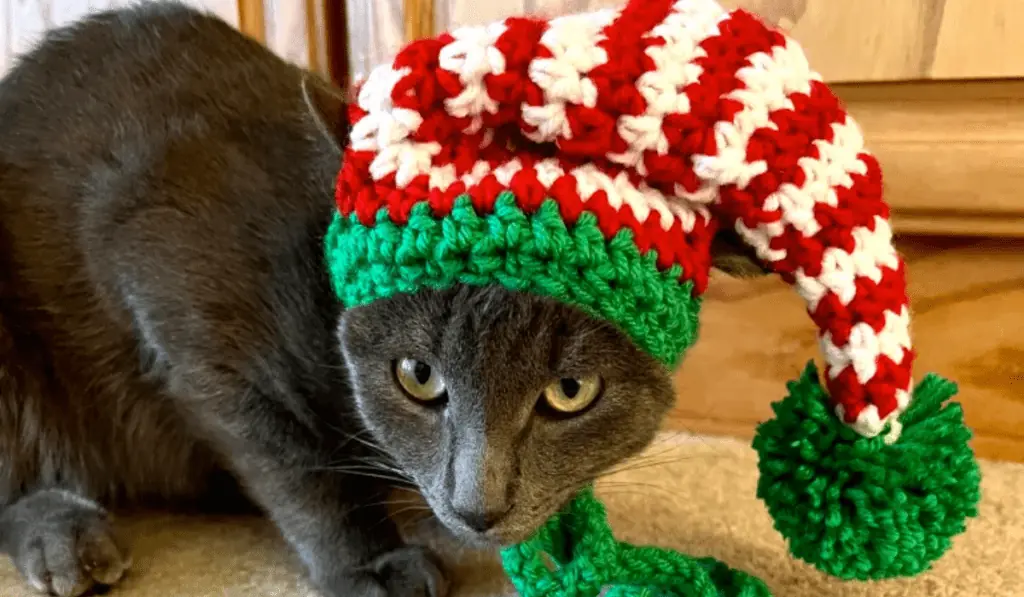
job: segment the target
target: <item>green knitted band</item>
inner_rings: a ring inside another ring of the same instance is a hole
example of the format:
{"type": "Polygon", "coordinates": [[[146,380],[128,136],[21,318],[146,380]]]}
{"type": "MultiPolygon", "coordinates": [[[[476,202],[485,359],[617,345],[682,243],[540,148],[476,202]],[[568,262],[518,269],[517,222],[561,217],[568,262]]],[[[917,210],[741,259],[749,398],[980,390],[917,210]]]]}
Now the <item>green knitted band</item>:
{"type": "Polygon", "coordinates": [[[593,214],[585,211],[570,229],[566,225],[554,200],[546,200],[534,214],[524,214],[510,191],[499,195],[492,213],[480,216],[467,195],[457,199],[450,214],[438,219],[427,202],[414,205],[404,226],[393,222],[385,208],[378,211],[375,226],[364,226],[353,213],[349,217],[335,216],[325,240],[326,256],[334,290],[345,306],[354,307],[401,293],[410,294],[426,288],[445,289],[458,283],[481,286],[499,284],[507,288],[553,298],[617,325],[641,348],[671,368],[696,339],[700,301],[692,292],[693,282],[681,281],[681,267],[659,270],[654,250],[642,255],[633,240],[632,232],[623,228],[609,241],[604,237],[593,214]]]}

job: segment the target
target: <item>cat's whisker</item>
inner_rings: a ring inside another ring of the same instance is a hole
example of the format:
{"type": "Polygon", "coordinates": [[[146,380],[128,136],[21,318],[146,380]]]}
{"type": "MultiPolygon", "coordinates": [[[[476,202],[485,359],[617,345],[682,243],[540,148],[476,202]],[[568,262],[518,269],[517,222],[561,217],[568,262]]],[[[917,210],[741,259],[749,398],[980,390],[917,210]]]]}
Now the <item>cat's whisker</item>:
{"type": "Polygon", "coordinates": [[[598,491],[603,494],[626,494],[643,495],[652,490],[660,492],[664,495],[673,499],[678,498],[677,494],[667,488],[654,483],[632,482],[604,481],[597,484],[598,491]]]}
{"type": "Polygon", "coordinates": [[[410,499],[408,500],[386,500],[360,504],[349,511],[354,512],[360,509],[384,506],[388,507],[395,506],[414,506],[427,507],[423,501],[419,500],[410,499]]]}
{"type": "Polygon", "coordinates": [[[710,453],[708,454],[689,455],[661,460],[632,462],[627,462],[609,469],[596,476],[599,479],[624,474],[657,467],[667,466],[689,461],[706,461],[709,459],[716,459],[722,456],[710,453]]]}
{"type": "Polygon", "coordinates": [[[407,506],[396,511],[390,513],[374,525],[380,524],[390,519],[395,521],[402,531],[410,524],[417,524],[433,516],[433,512],[429,507],[421,506],[407,506]],[[409,516],[401,517],[402,513],[412,512],[419,516],[409,516]]]}
{"type": "Polygon", "coordinates": [[[386,481],[399,487],[406,487],[412,489],[416,488],[415,484],[408,478],[390,474],[385,471],[371,467],[312,467],[308,469],[311,472],[322,472],[349,475],[369,478],[373,478],[386,481]]]}
{"type": "Polygon", "coordinates": [[[353,443],[358,443],[374,452],[381,454],[386,454],[385,450],[373,440],[371,435],[369,430],[364,428],[354,433],[348,433],[333,425],[327,424],[327,427],[340,435],[344,436],[343,442],[335,448],[334,453],[341,451],[353,443]],[[361,436],[371,436],[369,440],[361,436]]]}

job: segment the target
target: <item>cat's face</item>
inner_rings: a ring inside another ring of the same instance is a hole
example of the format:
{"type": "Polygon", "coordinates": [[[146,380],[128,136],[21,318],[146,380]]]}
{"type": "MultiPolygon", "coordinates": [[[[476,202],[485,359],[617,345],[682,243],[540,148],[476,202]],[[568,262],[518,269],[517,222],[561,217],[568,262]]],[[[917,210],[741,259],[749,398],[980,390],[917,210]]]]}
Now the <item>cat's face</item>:
{"type": "Polygon", "coordinates": [[[651,442],[674,397],[668,371],[614,327],[554,301],[496,288],[460,287],[453,290],[403,296],[347,311],[340,322],[339,337],[350,371],[360,415],[376,441],[418,487],[439,520],[455,534],[469,540],[506,544],[526,539],[584,485],[651,442]]]}

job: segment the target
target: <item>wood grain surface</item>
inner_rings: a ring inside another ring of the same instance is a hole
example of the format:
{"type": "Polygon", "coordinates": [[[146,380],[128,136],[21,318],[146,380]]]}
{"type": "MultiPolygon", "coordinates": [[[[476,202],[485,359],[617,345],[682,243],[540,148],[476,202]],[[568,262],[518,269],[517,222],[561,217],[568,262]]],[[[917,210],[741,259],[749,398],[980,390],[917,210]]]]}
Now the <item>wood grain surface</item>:
{"type": "MultiPolygon", "coordinates": [[[[1020,0],[751,0],[719,0],[724,7],[747,9],[791,34],[812,57],[812,64],[828,82],[1006,78],[1024,76],[1024,3],[1020,0]]],[[[486,2],[475,0],[436,0],[436,30],[441,30],[467,24],[481,24],[513,14],[536,13],[552,16],[623,4],[624,0],[505,0],[486,2]]]]}
{"type": "Polygon", "coordinates": [[[835,84],[834,90],[863,129],[868,149],[878,156],[883,169],[886,197],[894,209],[893,228],[902,233],[1024,237],[1024,80],[958,82],[947,81],[877,84],[835,84]]]}
{"type": "Polygon", "coordinates": [[[1024,2],[1017,0],[866,0],[848,1],[825,0],[719,0],[729,8],[742,7],[789,32],[812,57],[812,65],[829,82],[852,81],[887,81],[929,79],[965,79],[1018,77],[1024,75],[1024,37],[1019,33],[1024,27],[1024,2]]]}
{"type": "MultiPolygon", "coordinates": [[[[912,332],[917,352],[915,380],[931,371],[958,382],[967,420],[977,433],[976,447],[983,456],[1024,461],[1024,239],[915,238],[902,240],[897,244],[907,260],[912,314],[912,332]]],[[[811,358],[821,365],[815,330],[797,294],[775,277],[746,281],[714,277],[703,308],[701,338],[675,377],[679,401],[667,425],[671,428],[710,434],[722,433],[751,438],[757,423],[771,416],[770,403],[785,397],[785,382],[796,378],[811,358]]]]}

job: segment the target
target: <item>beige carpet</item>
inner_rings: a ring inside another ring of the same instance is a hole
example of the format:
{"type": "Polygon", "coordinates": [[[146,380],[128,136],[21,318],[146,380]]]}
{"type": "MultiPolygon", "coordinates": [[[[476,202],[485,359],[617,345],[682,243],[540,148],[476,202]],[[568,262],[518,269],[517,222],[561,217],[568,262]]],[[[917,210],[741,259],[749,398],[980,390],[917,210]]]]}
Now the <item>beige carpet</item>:
{"type": "MultiPolygon", "coordinates": [[[[867,584],[850,584],[830,580],[788,557],[760,502],[755,497],[756,471],[754,453],[745,445],[731,440],[678,437],[663,437],[634,469],[620,474],[600,488],[618,534],[629,541],[670,546],[692,554],[711,555],[764,578],[777,597],[1008,597],[1024,593],[1024,465],[984,463],[982,516],[970,523],[968,532],[957,539],[954,548],[932,571],[916,579],[867,584]]],[[[260,520],[211,520],[154,517],[128,522],[134,541],[135,569],[123,585],[109,594],[113,597],[316,597],[298,576],[290,555],[273,532],[260,520]]],[[[503,597],[514,594],[504,582],[493,557],[487,554],[460,554],[442,543],[438,547],[456,562],[457,597],[503,597]]],[[[5,561],[0,566],[0,597],[27,597],[32,595],[5,561]]]]}

